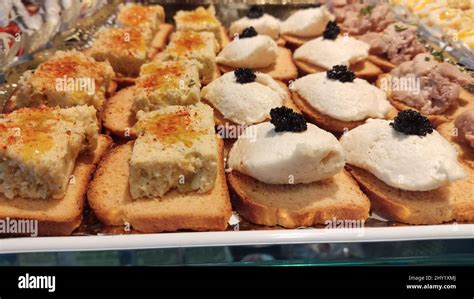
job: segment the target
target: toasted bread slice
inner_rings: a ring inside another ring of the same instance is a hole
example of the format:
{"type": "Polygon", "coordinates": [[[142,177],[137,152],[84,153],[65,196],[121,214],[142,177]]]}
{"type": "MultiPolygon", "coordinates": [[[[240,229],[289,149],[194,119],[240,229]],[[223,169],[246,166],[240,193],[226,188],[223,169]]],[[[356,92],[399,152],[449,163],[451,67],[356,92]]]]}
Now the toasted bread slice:
{"type": "MultiPolygon", "coordinates": [[[[442,114],[436,114],[426,115],[435,128],[439,126],[439,125],[453,120],[462,113],[467,110],[474,108],[474,95],[470,93],[466,90],[462,89],[459,97],[457,106],[453,106],[446,111],[442,114]]],[[[385,90],[388,98],[394,107],[401,111],[411,109],[417,111],[417,109],[407,105],[404,103],[396,100],[392,98],[390,90],[386,90],[383,88],[383,80],[388,80],[389,74],[383,74],[377,79],[376,83],[377,87],[385,90]]]]}
{"type": "Polygon", "coordinates": [[[351,165],[347,167],[350,172],[370,199],[373,211],[386,219],[411,224],[439,224],[452,221],[469,222],[474,221],[474,170],[464,166],[466,172],[468,176],[464,179],[431,191],[417,192],[400,190],[387,185],[370,173],[362,169],[351,165]]]}
{"type": "MultiPolygon", "coordinates": [[[[377,66],[368,60],[364,60],[354,64],[350,66],[350,70],[354,72],[357,77],[365,79],[369,81],[375,81],[379,75],[383,73],[381,69],[377,66]]],[[[308,74],[322,72],[328,71],[321,67],[305,62],[297,60],[293,60],[299,71],[303,74],[308,74]]]]}
{"type": "MultiPolygon", "coordinates": [[[[296,92],[291,92],[293,101],[300,109],[309,121],[315,124],[319,127],[337,134],[340,134],[352,129],[365,123],[365,120],[357,121],[350,121],[350,122],[334,119],[320,112],[313,107],[303,98],[296,92]]],[[[392,119],[396,116],[398,112],[396,109],[392,109],[386,116],[387,119],[392,119]]]]}
{"type": "Polygon", "coordinates": [[[286,40],[284,38],[280,37],[276,40],[277,45],[283,47],[286,45],[286,40]]]}
{"type": "Polygon", "coordinates": [[[301,46],[305,43],[317,37],[299,37],[291,35],[285,34],[280,36],[282,37],[281,38],[285,40],[288,47],[292,49],[295,49],[301,46]]]}
{"type": "Polygon", "coordinates": [[[103,135],[99,135],[98,144],[97,148],[91,153],[83,153],[77,159],[75,168],[73,172],[74,179],[68,186],[65,196],[60,199],[35,199],[19,198],[9,199],[0,194],[0,219],[38,220],[38,234],[41,236],[58,236],[69,235],[81,224],[85,196],[90,178],[94,170],[102,155],[105,153],[112,143],[111,137],[103,135]]]}
{"type": "Polygon", "coordinates": [[[374,55],[369,55],[368,60],[377,66],[381,69],[386,72],[390,72],[392,70],[397,66],[395,65],[386,59],[386,58],[374,55]]]}
{"type": "Polygon", "coordinates": [[[459,158],[460,162],[467,164],[471,169],[474,169],[474,149],[467,144],[463,142],[459,142],[459,141],[456,135],[457,132],[454,125],[454,122],[447,122],[439,125],[436,129],[439,133],[455,147],[459,154],[459,158]]]}
{"type": "Polygon", "coordinates": [[[206,85],[207,85],[213,81],[214,80],[220,77],[221,75],[221,73],[218,67],[216,67],[213,75],[212,79],[208,80],[210,79],[204,79],[204,78],[199,81],[201,81],[201,85],[205,86],[206,85]]]}
{"type": "Polygon", "coordinates": [[[233,170],[228,175],[229,188],[236,194],[232,198],[233,207],[242,216],[253,223],[270,226],[278,225],[288,228],[293,228],[318,224],[323,224],[328,220],[364,220],[368,218],[370,205],[367,197],[359,188],[357,184],[345,170],[329,179],[309,184],[281,185],[266,184],[233,170]]]}
{"type": "Polygon", "coordinates": [[[223,160],[223,143],[221,139],[216,137],[219,144],[219,168],[215,186],[212,191],[205,193],[181,193],[175,190],[168,192],[163,198],[133,200],[129,192],[129,160],[131,156],[133,146],[132,142],[116,147],[107,154],[99,165],[88,191],[88,201],[95,214],[104,225],[121,226],[127,223],[137,230],[143,232],[157,232],[182,230],[211,231],[225,230],[232,211],[227,186],[225,180],[223,160]]]}
{"type": "Polygon", "coordinates": [[[121,90],[113,96],[109,98],[103,110],[102,115],[103,126],[111,133],[116,136],[123,139],[136,139],[136,132],[132,129],[136,121],[135,114],[133,110],[134,98],[134,86],[132,86],[121,90]]]}
{"type": "MultiPolygon", "coordinates": [[[[254,70],[265,73],[269,75],[275,79],[285,82],[292,80],[297,78],[298,72],[292,58],[292,53],[288,48],[278,47],[278,53],[276,61],[273,65],[263,68],[259,68],[254,70]]],[[[222,73],[227,73],[227,72],[235,70],[235,68],[223,65],[218,65],[222,73]]]]}
{"type": "Polygon", "coordinates": [[[169,40],[169,38],[175,27],[171,24],[164,23],[159,25],[159,30],[153,39],[151,43],[151,48],[155,50],[154,51],[150,51],[150,58],[153,57],[156,52],[162,51],[166,46],[169,40]]]}
{"type": "Polygon", "coordinates": [[[136,78],[123,76],[123,75],[118,74],[114,79],[117,85],[117,89],[120,90],[134,85],[135,83],[136,78]]]}

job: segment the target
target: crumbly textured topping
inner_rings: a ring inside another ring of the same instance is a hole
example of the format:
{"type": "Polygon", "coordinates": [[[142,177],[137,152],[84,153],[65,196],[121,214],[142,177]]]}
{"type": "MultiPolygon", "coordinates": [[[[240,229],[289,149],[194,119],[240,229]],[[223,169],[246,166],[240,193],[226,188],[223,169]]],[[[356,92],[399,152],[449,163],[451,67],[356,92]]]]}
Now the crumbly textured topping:
{"type": "Polygon", "coordinates": [[[235,78],[236,76],[236,81],[241,84],[252,83],[250,82],[255,82],[256,78],[255,72],[253,69],[247,68],[239,68],[234,71],[235,78]]]}
{"type": "Polygon", "coordinates": [[[328,39],[335,40],[339,34],[340,33],[340,29],[336,22],[337,21],[329,21],[323,33],[323,35],[324,39],[328,39]]]}
{"type": "Polygon", "coordinates": [[[258,33],[255,29],[255,28],[251,26],[252,27],[245,28],[239,36],[239,38],[250,38],[258,35],[258,33]]]}
{"type": "Polygon", "coordinates": [[[285,131],[290,132],[302,132],[307,130],[307,125],[305,117],[302,114],[294,112],[293,110],[287,107],[281,106],[283,107],[274,108],[270,110],[271,122],[275,127],[275,132],[281,132],[285,131]]]}
{"type": "Polygon", "coordinates": [[[347,66],[343,65],[335,65],[331,70],[327,71],[327,77],[328,79],[337,80],[344,83],[349,82],[353,82],[356,77],[354,73],[352,71],[348,70],[347,66]]]}
{"type": "Polygon", "coordinates": [[[263,16],[264,12],[264,9],[260,6],[254,5],[253,7],[252,5],[247,14],[247,17],[250,19],[257,19],[263,16]]]}
{"type": "Polygon", "coordinates": [[[405,110],[398,113],[397,117],[395,117],[394,121],[389,124],[397,131],[407,135],[412,135],[425,136],[433,132],[433,128],[428,118],[425,117],[419,113],[413,110],[405,110]]]}

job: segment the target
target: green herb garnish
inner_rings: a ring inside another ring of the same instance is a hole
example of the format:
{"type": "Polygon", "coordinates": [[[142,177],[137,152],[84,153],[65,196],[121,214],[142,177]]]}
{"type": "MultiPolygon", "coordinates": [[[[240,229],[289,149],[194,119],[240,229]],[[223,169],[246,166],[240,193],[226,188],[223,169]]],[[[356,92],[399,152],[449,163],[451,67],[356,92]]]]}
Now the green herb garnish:
{"type": "Polygon", "coordinates": [[[375,5],[369,5],[365,7],[360,9],[359,14],[361,16],[366,16],[371,15],[373,10],[375,7],[375,5]]]}
{"type": "Polygon", "coordinates": [[[403,27],[398,25],[393,26],[395,27],[395,31],[397,32],[401,32],[406,30],[408,29],[407,27],[403,27]]]}
{"type": "Polygon", "coordinates": [[[445,59],[444,55],[442,51],[432,51],[431,54],[435,59],[436,60],[440,62],[444,62],[445,59]]]}
{"type": "Polygon", "coordinates": [[[430,61],[430,59],[427,55],[424,59],[426,61],[430,61]]]}

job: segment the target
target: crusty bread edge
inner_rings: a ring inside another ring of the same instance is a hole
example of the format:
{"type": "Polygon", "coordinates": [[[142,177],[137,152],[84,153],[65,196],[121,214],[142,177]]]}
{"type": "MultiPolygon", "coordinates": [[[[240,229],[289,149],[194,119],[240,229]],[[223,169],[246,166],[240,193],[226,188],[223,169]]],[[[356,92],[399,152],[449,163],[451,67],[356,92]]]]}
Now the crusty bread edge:
{"type": "Polygon", "coordinates": [[[293,91],[291,92],[293,101],[310,121],[314,123],[318,126],[326,130],[340,134],[352,129],[365,123],[365,120],[347,122],[334,119],[320,112],[315,109],[304,99],[297,93],[297,92],[293,91]]]}
{"type": "MultiPolygon", "coordinates": [[[[287,228],[308,227],[317,224],[322,224],[329,219],[337,218],[338,219],[364,220],[368,218],[370,205],[369,200],[363,192],[359,190],[360,194],[366,198],[366,202],[364,206],[352,207],[335,207],[326,210],[318,209],[312,209],[290,210],[285,208],[273,207],[267,206],[256,202],[246,196],[244,191],[240,187],[240,181],[238,176],[246,176],[240,173],[236,175],[234,170],[227,174],[228,185],[232,195],[231,197],[232,205],[241,216],[250,221],[257,224],[269,226],[281,226],[287,228]]],[[[351,175],[344,170],[345,175],[357,186],[357,182],[353,179],[351,175]]]]}

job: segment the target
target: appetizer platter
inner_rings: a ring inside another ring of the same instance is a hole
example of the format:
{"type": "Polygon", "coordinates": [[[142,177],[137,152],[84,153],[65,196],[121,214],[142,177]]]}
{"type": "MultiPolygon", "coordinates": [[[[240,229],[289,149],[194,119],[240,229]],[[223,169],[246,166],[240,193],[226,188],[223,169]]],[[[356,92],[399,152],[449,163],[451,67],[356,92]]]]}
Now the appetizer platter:
{"type": "Polygon", "coordinates": [[[54,51],[33,69],[26,70],[3,94],[7,94],[0,123],[0,252],[81,250],[197,246],[470,238],[474,235],[474,72],[419,35],[418,27],[401,19],[390,4],[347,0],[283,6],[284,17],[269,6],[241,5],[238,16],[224,19],[218,5],[173,7],[156,4],[121,3],[82,46],[54,51]],[[20,223],[31,223],[36,232],[22,231],[20,223]]]}

